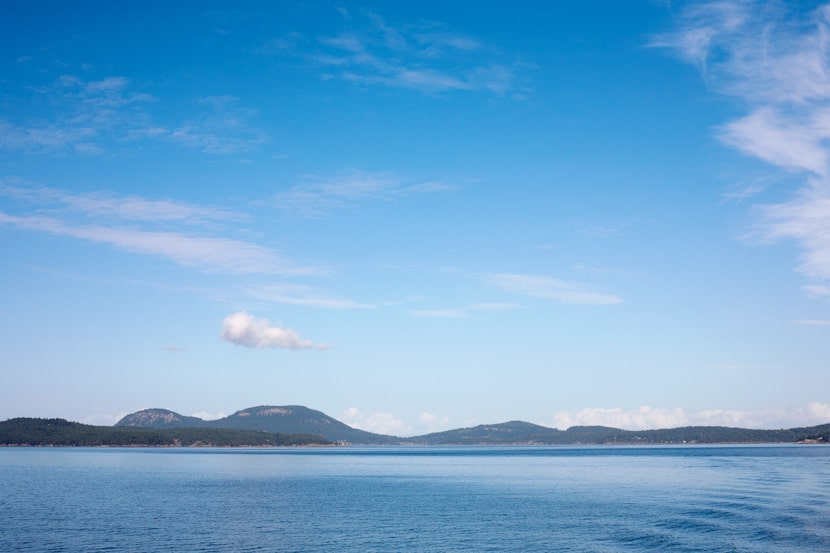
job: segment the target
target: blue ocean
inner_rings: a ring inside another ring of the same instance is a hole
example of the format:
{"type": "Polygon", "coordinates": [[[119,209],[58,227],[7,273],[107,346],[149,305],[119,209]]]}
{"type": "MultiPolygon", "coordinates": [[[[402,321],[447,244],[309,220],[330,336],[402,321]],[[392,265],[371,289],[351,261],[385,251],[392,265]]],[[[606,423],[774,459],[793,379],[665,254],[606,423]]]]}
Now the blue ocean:
{"type": "Polygon", "coordinates": [[[0,448],[0,552],[457,552],[514,551],[553,552],[830,552],[830,446],[792,446],[366,448],[208,449],[0,448]]]}

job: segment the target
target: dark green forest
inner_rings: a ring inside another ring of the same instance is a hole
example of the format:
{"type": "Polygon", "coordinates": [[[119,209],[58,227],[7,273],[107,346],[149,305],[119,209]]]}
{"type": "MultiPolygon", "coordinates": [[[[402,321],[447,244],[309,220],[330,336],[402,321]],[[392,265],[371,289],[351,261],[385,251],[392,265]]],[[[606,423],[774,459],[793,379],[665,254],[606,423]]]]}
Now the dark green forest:
{"type": "Polygon", "coordinates": [[[332,443],[319,436],[307,434],[280,434],[262,431],[212,428],[173,428],[155,429],[151,428],[94,426],[60,419],[14,418],[0,423],[0,446],[113,446],[148,446],[152,447],[175,446],[187,447],[202,446],[223,447],[328,445],[332,443]]]}
{"type": "Polygon", "coordinates": [[[563,431],[520,421],[458,429],[415,437],[409,440],[414,444],[433,445],[496,445],[521,444],[556,445],[640,445],[717,444],[830,443],[830,424],[812,427],[775,430],[763,430],[713,426],[698,426],[651,430],[632,431],[600,426],[575,426],[563,431]]]}

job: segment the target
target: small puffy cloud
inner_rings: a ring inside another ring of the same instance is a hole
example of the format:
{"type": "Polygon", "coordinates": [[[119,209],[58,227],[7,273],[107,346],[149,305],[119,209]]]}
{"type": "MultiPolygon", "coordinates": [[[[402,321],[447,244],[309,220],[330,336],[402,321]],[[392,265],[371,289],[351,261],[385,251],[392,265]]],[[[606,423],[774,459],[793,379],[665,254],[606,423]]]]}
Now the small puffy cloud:
{"type": "Polygon", "coordinates": [[[326,345],[315,345],[310,341],[299,336],[294,330],[271,324],[267,319],[257,318],[245,312],[237,312],[226,317],[223,322],[221,335],[223,339],[234,344],[257,349],[276,348],[296,350],[303,349],[327,349],[326,345]]]}

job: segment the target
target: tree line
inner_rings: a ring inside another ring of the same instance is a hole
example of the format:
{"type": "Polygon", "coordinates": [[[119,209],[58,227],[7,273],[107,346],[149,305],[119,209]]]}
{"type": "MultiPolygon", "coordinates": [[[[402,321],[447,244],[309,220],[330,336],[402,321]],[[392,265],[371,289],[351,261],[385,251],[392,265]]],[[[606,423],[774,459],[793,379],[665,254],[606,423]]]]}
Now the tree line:
{"type": "Polygon", "coordinates": [[[0,423],[0,446],[72,446],[79,447],[102,446],[149,446],[153,447],[174,446],[188,447],[193,446],[231,447],[254,446],[282,446],[327,445],[332,443],[319,436],[307,434],[282,434],[262,431],[210,428],[177,428],[157,429],[133,427],[112,427],[88,425],[63,419],[15,418],[0,423]]]}

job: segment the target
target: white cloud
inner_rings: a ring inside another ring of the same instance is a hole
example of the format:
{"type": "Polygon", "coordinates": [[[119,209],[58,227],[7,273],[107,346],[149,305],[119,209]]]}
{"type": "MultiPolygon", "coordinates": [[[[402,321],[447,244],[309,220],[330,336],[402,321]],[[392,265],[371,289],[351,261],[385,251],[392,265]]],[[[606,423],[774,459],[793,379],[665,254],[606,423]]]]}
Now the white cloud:
{"type": "MultiPolygon", "coordinates": [[[[36,94],[48,95],[54,110],[36,121],[22,121],[0,120],[0,148],[46,151],[69,148],[83,154],[95,154],[103,151],[99,144],[91,142],[96,137],[124,135],[128,130],[146,119],[145,106],[155,100],[150,94],[129,91],[129,80],[122,77],[109,77],[99,81],[86,81],[70,75],[62,75],[52,85],[35,91],[36,94]]],[[[17,110],[9,113],[25,113],[27,110],[17,110]]]]}
{"type": "Polygon", "coordinates": [[[122,419],[124,417],[130,413],[127,412],[123,412],[116,414],[97,414],[89,415],[80,419],[78,422],[85,424],[100,426],[112,426],[122,419]]]}
{"type": "Polygon", "coordinates": [[[346,309],[372,309],[375,305],[362,303],[346,298],[331,297],[320,293],[311,287],[299,285],[263,285],[247,288],[246,292],[253,297],[275,303],[291,305],[297,305],[337,310],[346,309]]]}
{"type": "Polygon", "coordinates": [[[411,434],[411,428],[402,421],[389,413],[377,412],[367,415],[363,413],[355,406],[344,411],[341,415],[341,421],[355,428],[381,434],[400,436],[411,434]]]}
{"type": "Polygon", "coordinates": [[[386,201],[417,193],[447,190],[447,186],[437,182],[409,182],[395,174],[375,172],[352,171],[333,178],[325,179],[310,177],[307,183],[295,186],[274,196],[274,204],[278,209],[291,213],[298,212],[308,217],[320,217],[336,209],[352,207],[363,201],[386,201]]]}
{"type": "Polygon", "coordinates": [[[219,208],[205,207],[168,200],[152,200],[134,196],[124,197],[117,197],[105,194],[80,194],[78,195],[65,195],[62,200],[66,205],[81,212],[91,215],[143,221],[180,221],[200,223],[205,221],[236,220],[244,219],[244,215],[219,208]]]}
{"type": "MultiPolygon", "coordinates": [[[[418,25],[396,26],[387,22],[376,13],[366,12],[347,19],[351,30],[328,36],[318,37],[316,41],[307,45],[303,52],[313,52],[305,57],[312,64],[325,68],[324,78],[337,78],[361,85],[379,85],[392,88],[401,88],[431,94],[453,91],[485,92],[499,96],[512,95],[517,98],[525,97],[529,91],[521,82],[519,71],[524,66],[497,50],[486,46],[476,39],[453,32],[436,23],[425,23],[418,25]]],[[[295,34],[265,44],[260,51],[266,54],[298,55],[300,51],[296,46],[299,39],[295,34]]]]}
{"type": "Polygon", "coordinates": [[[420,317],[445,318],[468,318],[472,312],[491,312],[512,310],[518,308],[518,305],[510,303],[476,303],[464,307],[456,308],[432,309],[425,309],[409,310],[410,314],[420,317]]]}
{"type": "Polygon", "coordinates": [[[147,129],[153,136],[213,155],[223,155],[248,152],[255,150],[267,141],[267,134],[251,126],[248,122],[257,115],[255,111],[239,107],[238,98],[226,95],[199,98],[195,102],[196,106],[204,106],[204,111],[193,115],[188,120],[169,131],[163,130],[159,134],[157,128],[147,129]]]}
{"type": "Polygon", "coordinates": [[[612,408],[587,408],[577,412],[560,411],[553,415],[554,426],[561,429],[582,425],[597,425],[632,430],[667,428],[686,426],[724,426],[769,429],[785,428],[826,424],[830,419],[830,404],[811,402],[807,406],[754,411],[712,409],[689,414],[683,408],[667,409],[644,406],[634,409],[612,408]]]}
{"type": "Polygon", "coordinates": [[[815,119],[816,113],[810,113],[806,121],[784,113],[772,106],[764,106],[742,118],[731,122],[722,127],[720,137],[723,141],[747,154],[782,168],[809,171],[819,175],[826,175],[828,167],[828,151],[822,142],[830,137],[830,130],[822,119],[827,119],[827,114],[821,113],[821,119],[815,119]]]}
{"type": "Polygon", "coordinates": [[[450,428],[450,418],[446,416],[441,416],[428,412],[424,412],[419,415],[418,419],[421,429],[419,429],[419,433],[429,433],[442,431],[450,428]]]}
{"type": "Polygon", "coordinates": [[[235,274],[313,274],[320,271],[311,267],[300,267],[283,258],[273,250],[253,243],[226,238],[197,236],[174,232],[147,231],[103,226],[74,226],[52,218],[36,216],[18,217],[0,212],[0,222],[19,228],[107,244],[129,252],[162,256],[178,264],[210,272],[219,272],[235,274]]]}
{"type": "MultiPolygon", "coordinates": [[[[219,96],[196,99],[197,109],[180,119],[169,120],[167,125],[156,123],[151,106],[158,100],[149,94],[135,91],[135,85],[126,78],[115,76],[96,81],[88,81],[72,75],[61,75],[49,86],[36,90],[36,94],[48,96],[51,110],[37,119],[27,118],[28,108],[8,110],[10,114],[0,121],[0,149],[21,149],[42,152],[60,152],[73,151],[82,155],[98,155],[123,143],[139,140],[164,140],[215,155],[232,154],[254,150],[267,141],[266,134],[248,124],[254,114],[235,105],[235,97],[219,96]]],[[[31,98],[31,92],[27,89],[25,98],[31,98]]]]}
{"type": "Polygon", "coordinates": [[[826,190],[820,183],[816,183],[792,200],[782,204],[763,206],[761,211],[763,216],[761,232],[763,237],[770,240],[791,239],[795,240],[801,245],[803,252],[798,270],[808,276],[823,280],[830,279],[830,189],[826,190]]]}
{"type": "Polygon", "coordinates": [[[223,322],[221,335],[223,339],[234,344],[250,348],[263,349],[267,348],[271,349],[276,348],[296,350],[305,349],[327,349],[326,345],[315,345],[309,340],[300,337],[294,330],[271,324],[267,319],[257,318],[245,312],[236,312],[226,317],[223,322]]]}
{"type": "Polygon", "coordinates": [[[418,317],[441,318],[466,318],[469,316],[466,310],[462,309],[420,309],[418,310],[410,310],[409,313],[418,317]]]}
{"type": "Polygon", "coordinates": [[[667,428],[688,425],[688,418],[682,409],[677,408],[672,410],[658,409],[645,406],[636,409],[627,411],[620,408],[587,408],[575,413],[563,412],[558,412],[554,414],[555,427],[565,429],[572,426],[585,425],[592,426],[597,425],[628,429],[667,428]]]}
{"type": "Polygon", "coordinates": [[[796,320],[792,322],[799,325],[814,326],[830,326],[830,320],[826,319],[804,319],[800,320],[796,320]]]}
{"type": "Polygon", "coordinates": [[[227,416],[227,414],[223,412],[214,413],[210,413],[202,411],[191,413],[191,416],[199,418],[206,421],[217,420],[223,418],[227,416]]]}
{"type": "Polygon", "coordinates": [[[223,155],[248,152],[252,151],[262,144],[266,142],[265,134],[252,131],[251,136],[229,136],[227,127],[228,123],[219,121],[208,124],[187,124],[179,127],[164,135],[165,139],[183,146],[199,150],[207,154],[223,155]]]}
{"type": "Polygon", "coordinates": [[[490,312],[493,311],[507,311],[517,309],[518,305],[512,303],[496,302],[489,303],[481,303],[471,304],[468,308],[469,310],[490,312]]]}
{"type": "Polygon", "coordinates": [[[37,204],[40,209],[51,208],[81,214],[87,217],[106,219],[154,222],[174,222],[203,223],[211,221],[229,221],[246,219],[244,214],[220,208],[202,206],[164,199],[160,200],[149,199],[137,196],[120,196],[105,192],[72,194],[58,189],[29,184],[12,178],[0,178],[0,195],[27,202],[37,204]]]}
{"type": "Polygon", "coordinates": [[[532,297],[547,299],[566,304],[581,304],[608,305],[622,303],[622,299],[615,295],[606,293],[589,290],[578,284],[562,281],[545,276],[522,274],[499,273],[483,275],[484,281],[507,292],[526,295],[532,297]]]}
{"type": "Polygon", "coordinates": [[[812,278],[820,280],[830,279],[830,39],[830,5],[805,9],[800,4],[772,3],[755,0],[719,0],[692,5],[683,11],[677,31],[657,36],[652,45],[674,49],[684,59],[700,66],[709,85],[719,92],[737,97],[747,104],[748,114],[721,126],[719,136],[722,141],[748,155],[785,170],[803,174],[805,178],[800,190],[791,201],[762,207],[758,235],[770,241],[793,240],[803,252],[799,271],[812,278]]]}
{"type": "Polygon", "coordinates": [[[804,291],[814,297],[826,297],[830,296],[830,286],[818,285],[805,285],[800,288],[804,291]]]}
{"type": "Polygon", "coordinates": [[[442,416],[427,412],[423,412],[418,416],[416,421],[405,422],[391,413],[381,412],[366,414],[356,407],[351,407],[342,412],[339,420],[353,427],[377,433],[398,436],[410,436],[419,435],[446,430],[450,428],[450,417],[442,416]]]}
{"type": "Polygon", "coordinates": [[[108,193],[71,194],[57,189],[29,184],[14,178],[0,178],[0,195],[35,209],[36,215],[16,215],[0,212],[0,223],[14,226],[20,229],[36,231],[106,244],[129,252],[162,256],[178,264],[209,272],[237,274],[278,274],[305,275],[322,273],[319,268],[300,266],[271,249],[251,242],[224,237],[200,234],[193,231],[199,227],[215,231],[220,230],[225,223],[247,219],[245,215],[225,209],[202,206],[169,200],[156,200],[133,196],[119,196],[108,193]],[[189,226],[187,233],[180,230],[182,223],[189,226]]]}

